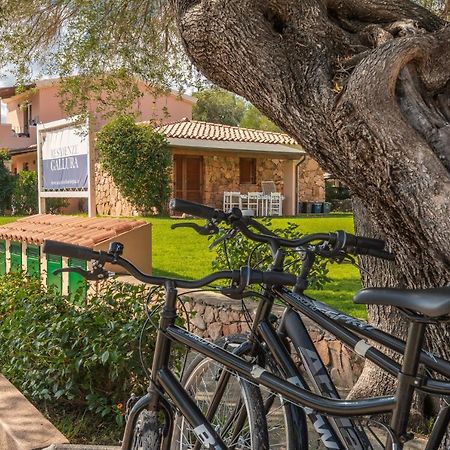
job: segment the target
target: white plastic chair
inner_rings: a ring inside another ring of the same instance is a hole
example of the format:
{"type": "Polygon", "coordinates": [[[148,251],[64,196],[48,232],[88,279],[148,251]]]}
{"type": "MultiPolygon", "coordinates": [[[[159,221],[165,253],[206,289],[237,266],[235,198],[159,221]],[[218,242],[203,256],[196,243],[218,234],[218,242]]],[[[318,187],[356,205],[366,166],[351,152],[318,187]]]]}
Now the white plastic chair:
{"type": "Polygon", "coordinates": [[[277,192],[276,186],[274,181],[261,181],[261,188],[263,193],[267,195],[277,192]]]}
{"type": "Polygon", "coordinates": [[[249,209],[253,210],[255,216],[258,216],[260,213],[260,201],[262,194],[259,192],[249,192],[247,195],[247,209],[249,209]]]}
{"type": "Polygon", "coordinates": [[[223,210],[226,212],[230,212],[231,211],[233,207],[238,207],[242,210],[241,193],[239,192],[224,192],[223,206],[223,210]]]}
{"type": "Polygon", "coordinates": [[[262,194],[260,197],[259,204],[259,211],[261,216],[266,216],[270,215],[270,208],[271,196],[266,194],[262,194]]]}
{"type": "Polygon", "coordinates": [[[272,192],[270,195],[270,200],[269,213],[270,215],[274,215],[281,216],[282,214],[282,206],[283,196],[278,192],[272,192]]]}

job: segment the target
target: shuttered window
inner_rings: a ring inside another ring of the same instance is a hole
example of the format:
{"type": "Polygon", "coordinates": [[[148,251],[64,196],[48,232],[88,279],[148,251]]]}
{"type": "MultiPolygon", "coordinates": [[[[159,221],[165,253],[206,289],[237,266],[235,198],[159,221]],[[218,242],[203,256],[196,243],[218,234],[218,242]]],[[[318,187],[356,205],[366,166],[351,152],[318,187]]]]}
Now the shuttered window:
{"type": "Polygon", "coordinates": [[[243,184],[247,183],[252,184],[256,184],[256,158],[240,158],[240,183],[243,184]]]}

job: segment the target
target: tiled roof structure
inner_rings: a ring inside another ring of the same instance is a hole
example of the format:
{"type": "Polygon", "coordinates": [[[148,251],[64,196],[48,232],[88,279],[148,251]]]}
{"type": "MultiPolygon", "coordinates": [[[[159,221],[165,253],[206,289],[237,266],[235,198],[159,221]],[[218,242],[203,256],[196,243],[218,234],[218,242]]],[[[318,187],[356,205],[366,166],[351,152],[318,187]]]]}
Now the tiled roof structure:
{"type": "Polygon", "coordinates": [[[146,224],[144,220],[129,220],[105,218],[89,218],[76,216],[58,215],[49,215],[36,215],[20,219],[15,222],[4,225],[0,227],[0,239],[23,241],[34,244],[42,244],[45,239],[50,239],[75,244],[92,247],[104,241],[115,237],[118,235],[146,224]]]}
{"type": "Polygon", "coordinates": [[[162,133],[168,138],[193,139],[212,140],[234,142],[242,142],[266,144],[299,145],[296,141],[286,134],[259,130],[238,127],[199,121],[191,120],[186,118],[179,121],[170,123],[159,126],[157,130],[162,133]]]}

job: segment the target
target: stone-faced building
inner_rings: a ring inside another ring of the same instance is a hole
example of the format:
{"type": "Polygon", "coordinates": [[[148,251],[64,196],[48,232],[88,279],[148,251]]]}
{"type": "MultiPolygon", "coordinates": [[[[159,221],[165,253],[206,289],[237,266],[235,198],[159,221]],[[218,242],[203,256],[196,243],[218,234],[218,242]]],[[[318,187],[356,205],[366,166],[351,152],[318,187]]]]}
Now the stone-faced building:
{"type": "MultiPolygon", "coordinates": [[[[286,134],[241,128],[192,120],[192,107],[196,100],[188,95],[180,96],[173,92],[161,97],[154,97],[146,91],[134,107],[140,121],[155,121],[161,123],[158,130],[166,135],[172,150],[173,160],[173,196],[207,204],[216,207],[222,207],[223,193],[229,191],[245,193],[261,191],[261,181],[274,181],[277,190],[284,196],[283,215],[296,215],[298,202],[323,202],[325,193],[323,172],[315,161],[309,157],[297,142],[286,134]]],[[[59,102],[57,80],[38,81],[28,92],[18,92],[15,87],[0,88],[0,98],[8,107],[7,123],[0,124],[0,148],[7,148],[11,156],[11,169],[16,173],[22,170],[36,170],[36,124],[68,118],[59,102]]],[[[124,199],[110,178],[97,162],[96,169],[96,193],[97,211],[99,215],[128,216],[138,214],[134,207],[124,199]]],[[[72,210],[78,206],[72,203],[72,210]]]]}

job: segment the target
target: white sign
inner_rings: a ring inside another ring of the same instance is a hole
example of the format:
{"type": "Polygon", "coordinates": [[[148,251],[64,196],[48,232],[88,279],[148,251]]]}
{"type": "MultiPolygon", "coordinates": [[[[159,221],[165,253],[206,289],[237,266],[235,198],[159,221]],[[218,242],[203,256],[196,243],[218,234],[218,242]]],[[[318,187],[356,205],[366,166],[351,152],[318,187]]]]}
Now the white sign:
{"type": "Polygon", "coordinates": [[[88,165],[89,137],[88,133],[75,127],[63,129],[58,129],[46,132],[42,148],[42,186],[44,190],[77,189],[88,189],[88,165]]]}
{"type": "Polygon", "coordinates": [[[88,198],[89,217],[95,217],[96,213],[95,190],[94,182],[93,165],[91,161],[92,156],[90,150],[93,139],[88,121],[82,122],[76,118],[72,118],[37,125],[38,167],[39,200],[39,214],[45,213],[45,199],[54,197],[67,198],[88,198]]]}

